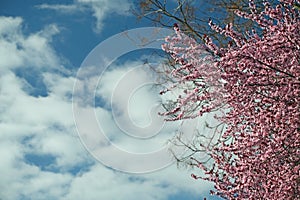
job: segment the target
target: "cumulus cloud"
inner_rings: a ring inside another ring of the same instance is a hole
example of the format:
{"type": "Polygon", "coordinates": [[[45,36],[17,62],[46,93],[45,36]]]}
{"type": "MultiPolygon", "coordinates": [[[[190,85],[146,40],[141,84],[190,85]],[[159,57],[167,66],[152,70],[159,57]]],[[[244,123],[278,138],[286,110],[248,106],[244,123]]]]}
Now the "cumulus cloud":
{"type": "Polygon", "coordinates": [[[108,0],[74,0],[73,4],[43,4],[35,6],[39,9],[47,9],[56,11],[61,13],[68,14],[73,14],[76,12],[87,12],[91,11],[93,13],[93,17],[97,20],[96,21],[94,29],[97,33],[101,32],[103,28],[104,20],[112,15],[118,14],[119,15],[129,15],[129,10],[131,6],[131,5],[130,1],[126,0],[112,0],[114,1],[108,0]]]}
{"type": "Polygon", "coordinates": [[[51,46],[51,39],[54,35],[59,33],[58,27],[54,24],[46,26],[44,30],[36,33],[27,35],[23,35],[22,30],[22,24],[23,20],[19,17],[14,18],[12,17],[0,17],[0,64],[2,72],[19,67],[32,66],[32,67],[45,68],[59,69],[60,66],[58,61],[59,59],[55,53],[51,46]]]}
{"type": "MultiPolygon", "coordinates": [[[[0,137],[1,170],[2,174],[0,182],[1,188],[0,197],[6,199],[11,200],[27,198],[46,199],[52,199],[60,196],[64,194],[66,187],[72,175],[67,172],[76,165],[88,160],[87,154],[83,149],[78,139],[74,137],[74,126],[72,118],[71,101],[63,96],[73,88],[61,88],[59,89],[51,84],[49,74],[47,78],[48,82],[44,81],[48,95],[42,97],[28,94],[25,86],[30,84],[30,80],[21,74],[17,74],[17,70],[27,70],[31,72],[33,76],[31,79],[39,78],[44,79],[43,74],[47,71],[54,76],[54,71],[64,71],[59,57],[56,53],[51,44],[52,37],[59,32],[58,28],[54,25],[47,26],[41,31],[27,35],[22,32],[23,19],[19,17],[0,17],[0,68],[1,72],[0,77],[0,128],[1,132],[0,137]],[[54,157],[53,163],[48,163],[58,170],[56,172],[51,167],[46,170],[39,167],[41,160],[33,160],[32,164],[25,158],[29,156],[37,156],[47,158],[49,155],[54,157]],[[35,71],[40,71],[40,74],[35,74],[35,71]]],[[[72,80],[64,76],[60,76],[58,82],[64,83],[68,82],[72,84],[72,80]]]]}
{"type": "MultiPolygon", "coordinates": [[[[108,168],[98,162],[86,151],[77,134],[72,111],[72,98],[73,84],[77,78],[66,73],[61,60],[52,46],[51,40],[59,33],[59,28],[54,24],[46,27],[38,32],[27,34],[22,33],[23,19],[19,17],[0,17],[0,133],[0,158],[1,162],[0,199],[10,200],[25,199],[59,199],[63,200],[74,199],[133,199],[161,200],[166,199],[170,196],[183,191],[199,194],[212,186],[206,183],[193,181],[189,176],[189,172],[183,171],[179,173],[175,166],[150,174],[139,175],[125,174],[108,168]],[[31,83],[31,79],[40,79],[44,86],[45,94],[30,93],[28,89],[29,85],[33,88],[40,86],[31,83]],[[25,70],[31,72],[34,77],[25,77],[20,71],[25,70]]],[[[158,138],[153,138],[152,142],[133,140],[120,135],[120,130],[115,125],[110,111],[102,104],[95,109],[99,121],[103,122],[105,131],[112,131],[110,135],[115,142],[123,148],[132,151],[148,151],[159,146],[168,138],[168,134],[158,138]]],[[[112,85],[114,81],[113,77],[118,78],[122,77],[128,68],[129,64],[107,73],[104,77],[106,84],[99,88],[96,95],[102,95],[105,103],[113,91],[112,85]]],[[[146,118],[138,123],[143,125],[150,120],[142,114],[145,110],[137,111],[138,107],[144,107],[143,97],[147,98],[146,105],[151,98],[151,91],[145,90],[140,93],[134,101],[138,101],[137,107],[132,106],[132,120],[144,117],[146,118]]],[[[131,160],[117,160],[118,164],[126,165],[131,160]]],[[[148,78],[139,71],[139,76],[131,76],[139,78],[148,78]]],[[[124,104],[120,100],[115,102],[117,107],[124,104]]],[[[152,163],[157,162],[159,158],[153,158],[152,163]]],[[[92,3],[95,1],[85,1],[85,3],[92,3]]],[[[86,127],[92,130],[94,127],[86,127]]],[[[134,62],[129,65],[134,66],[134,62]]],[[[170,126],[168,130],[172,130],[170,126]]]]}
{"type": "Polygon", "coordinates": [[[100,166],[94,166],[91,170],[81,176],[76,177],[71,184],[70,191],[62,200],[83,199],[95,200],[101,198],[101,199],[124,200],[129,200],[127,199],[136,200],[142,199],[149,200],[166,200],[169,196],[184,192],[198,195],[211,187],[211,184],[204,184],[200,186],[198,181],[191,181],[188,173],[184,171],[177,172],[179,171],[174,166],[166,170],[159,171],[154,174],[150,174],[134,176],[133,175],[123,174],[106,169],[100,166]]]}

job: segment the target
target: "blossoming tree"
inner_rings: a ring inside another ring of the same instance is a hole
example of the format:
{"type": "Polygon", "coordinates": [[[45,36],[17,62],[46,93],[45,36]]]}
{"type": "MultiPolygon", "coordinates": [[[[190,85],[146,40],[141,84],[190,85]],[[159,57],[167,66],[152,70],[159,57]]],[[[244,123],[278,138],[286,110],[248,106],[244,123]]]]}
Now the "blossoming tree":
{"type": "MultiPolygon", "coordinates": [[[[250,32],[243,33],[237,32],[231,23],[222,28],[210,21],[210,25],[215,31],[228,37],[228,47],[218,47],[209,37],[205,36],[206,46],[199,44],[193,39],[182,33],[177,25],[173,26],[176,34],[167,38],[163,48],[174,60],[175,64],[171,75],[175,81],[170,87],[160,93],[165,94],[184,84],[189,85],[168,110],[164,114],[170,120],[180,120],[197,117],[218,109],[222,114],[215,117],[222,123],[226,125],[226,129],[219,133],[220,137],[215,145],[211,148],[205,148],[212,161],[211,163],[204,163],[196,157],[191,157],[192,163],[205,172],[204,176],[192,174],[195,179],[201,178],[215,183],[215,189],[212,193],[227,199],[300,199],[300,67],[300,22],[299,11],[295,5],[299,5],[298,0],[281,0],[274,4],[264,1],[264,10],[257,10],[254,0],[249,0],[250,12],[235,11],[237,15],[243,18],[251,20],[259,26],[250,32]]],[[[204,148],[204,144],[198,145],[204,148]]]]}

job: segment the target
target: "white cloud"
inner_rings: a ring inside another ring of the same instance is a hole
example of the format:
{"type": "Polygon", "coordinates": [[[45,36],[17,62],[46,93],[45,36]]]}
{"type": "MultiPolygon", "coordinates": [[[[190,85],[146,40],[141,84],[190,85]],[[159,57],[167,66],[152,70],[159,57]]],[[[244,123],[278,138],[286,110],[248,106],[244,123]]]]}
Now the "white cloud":
{"type": "MultiPolygon", "coordinates": [[[[47,154],[56,156],[56,164],[62,171],[71,167],[79,163],[87,161],[87,154],[83,149],[78,139],[74,137],[74,126],[72,116],[71,101],[64,98],[63,94],[68,90],[70,92],[72,88],[62,88],[58,89],[49,83],[48,91],[49,95],[45,97],[38,97],[30,96],[24,89],[24,85],[28,84],[25,79],[16,75],[15,71],[19,69],[32,71],[32,73],[37,70],[43,73],[47,71],[51,72],[54,69],[61,71],[61,62],[51,45],[51,38],[60,31],[53,25],[47,26],[41,31],[27,35],[23,34],[22,29],[23,20],[19,17],[0,17],[0,67],[1,71],[0,78],[0,146],[1,163],[0,168],[1,173],[0,188],[1,186],[0,198],[9,200],[13,200],[31,197],[37,199],[55,199],[65,193],[67,185],[72,175],[65,173],[59,173],[44,171],[36,165],[27,163],[25,156],[29,153],[39,154],[42,156],[47,154]]],[[[72,83],[72,80],[66,77],[60,76],[58,83],[72,83]]]]}
{"type": "Polygon", "coordinates": [[[58,27],[54,24],[46,26],[44,30],[27,36],[22,33],[22,24],[23,20],[19,17],[14,18],[12,17],[0,17],[0,71],[3,72],[9,69],[13,69],[23,66],[21,67],[31,66],[29,67],[46,68],[59,69],[59,58],[55,53],[51,46],[51,39],[54,35],[59,33],[58,27]]]}
{"type": "Polygon", "coordinates": [[[81,10],[81,8],[74,4],[69,5],[57,4],[39,4],[41,5],[37,5],[36,8],[41,9],[46,9],[53,10],[61,12],[64,12],[66,14],[72,14],[77,11],[77,12],[81,10]]]}
{"type": "Polygon", "coordinates": [[[134,152],[138,150],[142,153],[153,151],[164,146],[168,137],[173,134],[178,126],[179,122],[165,123],[163,117],[158,116],[157,113],[161,111],[160,100],[158,89],[154,89],[155,77],[150,75],[151,71],[140,62],[128,62],[121,66],[111,66],[112,70],[106,71],[102,76],[98,83],[98,87],[96,91],[96,96],[101,97],[107,104],[103,108],[107,107],[113,110],[108,115],[107,111],[104,117],[101,109],[97,108],[96,113],[99,118],[98,121],[103,129],[112,140],[122,147],[134,152]],[[134,139],[133,137],[129,137],[125,134],[126,132],[136,137],[145,137],[147,140],[134,139]],[[103,123],[103,119],[110,119],[110,123],[103,123]],[[158,134],[158,136],[151,138],[147,138],[155,135],[158,134]]]}
{"type": "Polygon", "coordinates": [[[132,175],[115,172],[95,164],[90,171],[72,180],[70,191],[62,200],[83,199],[96,200],[96,199],[127,200],[137,200],[141,199],[150,200],[166,200],[169,196],[183,191],[199,195],[203,192],[208,190],[212,185],[205,183],[201,183],[198,181],[192,180],[186,171],[180,171],[174,166],[164,170],[162,170],[152,174],[138,175],[132,175]]]}
{"type": "Polygon", "coordinates": [[[39,9],[47,9],[54,10],[61,13],[66,14],[73,14],[76,12],[86,12],[90,11],[93,13],[93,17],[95,17],[96,21],[94,29],[98,34],[102,31],[105,19],[111,17],[109,16],[117,14],[120,15],[128,15],[131,5],[130,1],[126,0],[74,0],[74,4],[43,4],[35,6],[39,9]]]}
{"type": "MultiPolygon", "coordinates": [[[[60,200],[77,199],[118,199],[131,199],[160,200],[167,199],[169,195],[184,191],[199,194],[211,187],[209,184],[198,181],[193,181],[189,176],[189,172],[184,171],[178,172],[175,166],[151,174],[137,175],[124,174],[107,168],[94,160],[83,147],[76,133],[72,110],[71,94],[73,89],[73,84],[76,78],[71,76],[55,73],[53,69],[65,71],[61,64],[61,60],[52,47],[51,41],[55,34],[59,34],[59,29],[54,25],[47,26],[41,31],[27,35],[22,32],[22,18],[0,17],[0,134],[0,170],[1,174],[0,183],[0,199],[10,200],[25,199],[56,199],[60,200]],[[48,94],[42,97],[31,95],[23,88],[27,80],[15,73],[16,69],[36,70],[41,73],[41,77],[48,94]],[[48,164],[42,164],[40,159],[30,161],[25,157],[29,155],[36,155],[46,158],[51,155],[55,160],[50,160],[48,164]],[[73,168],[77,168],[78,173],[72,173],[73,168]]],[[[142,145],[138,147],[138,141],[130,141],[130,138],[120,137],[118,145],[133,151],[144,150],[149,150],[166,139],[167,135],[158,139],[153,139],[153,143],[143,141],[142,145]]],[[[118,130],[113,126],[114,122],[109,111],[104,108],[99,107],[95,110],[104,122],[106,130],[118,130]]],[[[104,85],[101,94],[111,95],[112,85],[104,85]]],[[[116,76],[121,71],[112,71],[106,78],[116,76]]],[[[132,115],[142,117],[145,109],[140,112],[134,111],[132,115]]],[[[139,98],[139,102],[144,94],[149,99],[149,94],[143,93],[139,98]]],[[[127,164],[131,160],[124,160],[123,165],[127,164]]],[[[137,103],[137,107],[132,109],[145,106],[137,103]]],[[[156,163],[159,158],[151,160],[156,163]]],[[[106,83],[112,84],[112,80],[106,83]]]]}
{"type": "Polygon", "coordinates": [[[107,0],[78,0],[78,2],[86,4],[90,6],[92,6],[91,7],[93,11],[93,15],[96,19],[96,25],[95,29],[98,33],[99,32],[103,29],[103,23],[104,19],[112,15],[116,14],[123,15],[127,15],[129,11],[130,7],[130,3],[126,0],[113,0],[115,1],[107,0]]]}
{"type": "Polygon", "coordinates": [[[20,27],[23,21],[22,18],[18,17],[5,17],[1,16],[0,19],[0,32],[1,36],[7,36],[7,37],[11,35],[12,34],[18,33],[20,31],[20,27]]]}

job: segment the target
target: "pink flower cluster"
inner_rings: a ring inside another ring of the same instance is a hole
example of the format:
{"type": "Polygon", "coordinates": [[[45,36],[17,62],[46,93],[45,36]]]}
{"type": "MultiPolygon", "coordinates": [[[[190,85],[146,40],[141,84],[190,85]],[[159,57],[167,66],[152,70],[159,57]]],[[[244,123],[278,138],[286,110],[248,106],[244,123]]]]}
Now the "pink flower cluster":
{"type": "Polygon", "coordinates": [[[185,87],[183,94],[179,94],[177,101],[171,110],[162,114],[166,116],[173,116],[173,117],[166,119],[172,121],[180,119],[194,118],[212,110],[220,106],[222,103],[221,98],[222,82],[217,64],[214,57],[209,53],[207,48],[203,45],[199,45],[195,40],[184,34],[180,31],[177,25],[174,26],[175,32],[175,36],[166,38],[166,43],[162,45],[162,49],[170,54],[171,56],[177,64],[171,73],[174,84],[160,93],[163,94],[178,88],[181,87],[185,87]]]}
{"type": "Polygon", "coordinates": [[[185,94],[180,96],[175,107],[163,114],[170,116],[169,120],[175,120],[196,117],[212,110],[222,109],[227,111],[218,119],[226,124],[226,129],[219,141],[218,145],[209,152],[214,164],[209,167],[194,159],[200,169],[205,170],[206,176],[200,177],[193,175],[194,179],[201,178],[215,183],[216,191],[211,192],[227,199],[277,199],[284,200],[300,199],[300,20],[299,11],[293,7],[300,2],[294,0],[280,0],[278,5],[271,5],[268,1],[264,1],[264,10],[259,13],[254,1],[249,0],[250,13],[236,12],[241,17],[252,20],[258,24],[259,28],[243,34],[236,32],[231,24],[222,28],[210,22],[210,26],[219,33],[227,36],[232,42],[225,48],[218,48],[210,38],[206,38],[206,47],[199,44],[194,40],[180,32],[179,27],[175,27],[175,36],[167,38],[162,48],[174,58],[178,66],[172,73],[178,80],[170,90],[178,84],[189,82],[194,82],[194,88],[188,89],[185,94]]]}

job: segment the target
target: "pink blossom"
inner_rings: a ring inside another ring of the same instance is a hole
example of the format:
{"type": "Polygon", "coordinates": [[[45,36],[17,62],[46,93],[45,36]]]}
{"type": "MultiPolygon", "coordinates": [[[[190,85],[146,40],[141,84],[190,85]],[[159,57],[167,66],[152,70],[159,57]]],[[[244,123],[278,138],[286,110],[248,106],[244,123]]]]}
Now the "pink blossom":
{"type": "Polygon", "coordinates": [[[194,81],[194,88],[188,89],[180,95],[177,103],[172,110],[166,112],[164,116],[169,116],[168,120],[178,120],[196,117],[213,110],[227,110],[222,116],[218,116],[218,120],[227,126],[217,146],[207,150],[215,165],[212,167],[206,166],[195,158],[192,159],[206,175],[202,179],[214,182],[217,191],[212,193],[228,199],[276,199],[285,200],[300,199],[300,77],[300,22],[299,11],[293,8],[297,0],[281,0],[277,6],[272,6],[268,1],[264,2],[265,9],[261,12],[256,9],[255,1],[249,0],[250,13],[235,11],[239,16],[256,22],[260,28],[260,34],[254,32],[245,34],[237,33],[231,23],[222,29],[210,20],[210,26],[215,30],[231,39],[232,43],[226,48],[218,48],[209,37],[204,36],[207,48],[180,32],[179,26],[175,27],[175,36],[168,38],[167,43],[163,45],[163,49],[170,54],[177,63],[176,68],[172,75],[180,81],[175,83],[168,91],[180,86],[182,83],[194,81]],[[231,143],[226,142],[231,137],[231,143]]]}

